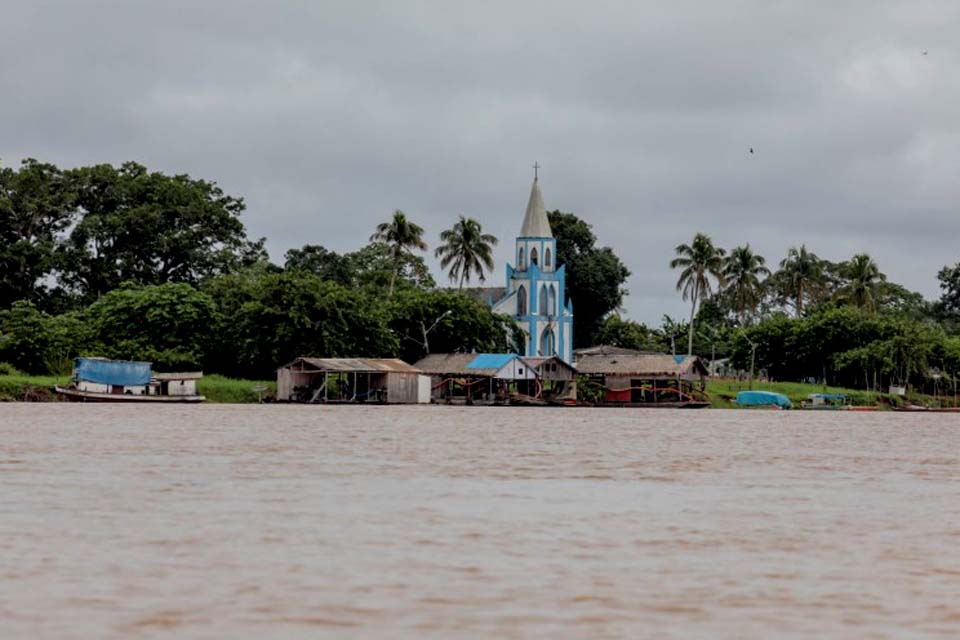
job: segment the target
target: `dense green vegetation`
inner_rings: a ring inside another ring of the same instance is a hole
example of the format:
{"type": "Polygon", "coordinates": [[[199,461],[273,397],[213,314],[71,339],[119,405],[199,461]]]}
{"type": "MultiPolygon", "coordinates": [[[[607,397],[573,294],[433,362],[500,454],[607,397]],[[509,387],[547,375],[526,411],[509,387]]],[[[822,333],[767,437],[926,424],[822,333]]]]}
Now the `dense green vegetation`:
{"type": "MultiPolygon", "coordinates": [[[[312,243],[286,253],[282,266],[269,261],[262,239],[249,239],[241,219],[245,203],[211,183],[184,175],[165,175],[133,163],[65,169],[28,159],[18,168],[0,167],[0,361],[32,376],[67,375],[74,357],[91,355],[150,360],[161,370],[204,368],[204,372],[260,380],[274,378],[275,367],[300,355],[399,357],[414,362],[429,351],[506,351],[519,344],[516,326],[461,289],[475,279],[482,283],[492,268],[492,250],[498,239],[484,233],[479,222],[462,216],[441,234],[434,250],[454,288],[439,288],[422,257],[429,247],[424,229],[399,209],[372,230],[369,242],[342,254],[312,243]]],[[[690,304],[690,316],[682,320],[664,316],[660,327],[649,327],[619,316],[629,271],[609,247],[600,246],[589,224],[573,214],[553,210],[548,216],[557,242],[556,263],[566,265],[569,296],[575,311],[575,347],[604,343],[648,351],[692,352],[763,379],[822,384],[877,391],[896,383],[936,395],[952,391],[960,375],[960,262],[937,273],[943,295],[934,303],[889,280],[869,254],[858,254],[837,263],[825,260],[802,245],[791,249],[780,262],[769,262],[748,243],[726,251],[701,232],[676,248],[677,289],[690,304]]]]}
{"type": "Polygon", "coordinates": [[[272,379],[278,366],[300,355],[399,357],[415,362],[429,351],[509,351],[517,344],[518,332],[509,318],[495,315],[486,304],[458,290],[475,278],[482,282],[492,267],[492,247],[498,242],[473,219],[461,218],[441,234],[436,252],[456,289],[438,288],[422,257],[428,246],[423,229],[400,210],[374,229],[368,244],[342,254],[311,244],[287,252],[283,266],[270,263],[261,240],[249,240],[240,218],[245,206],[242,200],[223,193],[215,184],[181,175],[164,175],[134,163],[63,169],[28,159],[17,169],[0,167],[0,361],[30,375],[68,375],[75,356],[92,355],[153,361],[156,370],[193,370],[253,379],[272,379]]]}

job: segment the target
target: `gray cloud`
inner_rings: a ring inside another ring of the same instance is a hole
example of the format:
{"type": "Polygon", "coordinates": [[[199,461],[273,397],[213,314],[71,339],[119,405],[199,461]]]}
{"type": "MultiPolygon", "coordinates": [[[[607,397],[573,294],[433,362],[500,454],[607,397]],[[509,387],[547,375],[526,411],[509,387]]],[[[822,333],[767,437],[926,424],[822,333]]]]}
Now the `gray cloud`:
{"type": "Polygon", "coordinates": [[[891,278],[934,297],[938,267],[956,261],[960,194],[959,47],[960,7],[953,1],[823,3],[745,0],[721,3],[439,2],[326,3],[306,2],[117,2],[9,3],[0,26],[0,157],[8,165],[30,155],[66,166],[133,159],[157,169],[212,179],[247,201],[246,223],[252,235],[266,235],[273,258],[308,241],[344,251],[357,247],[394,208],[402,208],[427,228],[431,241],[461,213],[475,217],[502,240],[494,280],[499,280],[525,207],[533,159],[541,161],[546,206],[575,212],[592,222],[601,242],[613,246],[634,273],[626,306],[631,317],[658,324],[661,314],[685,315],[667,266],[673,247],[702,229],[725,247],[748,242],[775,264],[790,245],[804,243],[823,257],[840,260],[857,251],[870,251],[891,278]]]}

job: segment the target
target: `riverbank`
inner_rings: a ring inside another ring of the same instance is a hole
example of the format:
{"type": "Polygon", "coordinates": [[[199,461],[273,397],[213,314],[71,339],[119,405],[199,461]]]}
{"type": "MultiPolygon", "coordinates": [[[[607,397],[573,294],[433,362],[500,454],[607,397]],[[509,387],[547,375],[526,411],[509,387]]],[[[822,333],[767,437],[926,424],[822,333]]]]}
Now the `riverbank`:
{"type": "MultiPolygon", "coordinates": [[[[218,375],[209,375],[201,379],[198,384],[199,393],[205,396],[209,402],[238,404],[259,402],[261,392],[264,399],[273,398],[276,393],[276,381],[258,381],[230,378],[218,375]],[[262,387],[262,392],[257,391],[262,387]]],[[[45,376],[33,376],[22,374],[0,375],[0,401],[28,401],[41,402],[57,400],[54,388],[57,384],[67,384],[67,377],[45,376]]]]}
{"type": "Polygon", "coordinates": [[[875,405],[890,406],[890,395],[859,390],[813,384],[790,382],[771,382],[755,381],[751,384],[747,381],[741,381],[725,379],[709,379],[706,385],[706,390],[710,397],[712,408],[738,408],[733,400],[738,392],[750,389],[775,392],[787,396],[796,408],[809,398],[810,394],[822,393],[841,394],[848,396],[850,403],[859,406],[871,406],[875,405]]]}
{"type": "MultiPolygon", "coordinates": [[[[232,404],[257,403],[261,392],[265,401],[274,398],[276,394],[276,382],[236,379],[214,374],[206,376],[199,381],[199,392],[206,397],[208,402],[232,404]],[[257,388],[265,389],[258,393],[257,388]]],[[[889,396],[860,390],[791,382],[768,382],[754,381],[752,389],[771,391],[786,395],[797,407],[813,393],[842,393],[848,396],[852,404],[862,406],[879,405],[884,408],[890,405],[889,396]]],[[[58,400],[53,389],[58,384],[67,384],[67,377],[45,376],[33,376],[18,373],[0,376],[0,402],[20,401],[43,402],[58,400]]],[[[736,409],[737,405],[733,401],[738,392],[750,388],[748,381],[718,380],[707,380],[706,390],[711,399],[711,408],[736,409]]],[[[920,396],[911,399],[919,404],[930,404],[934,398],[920,396]]]]}

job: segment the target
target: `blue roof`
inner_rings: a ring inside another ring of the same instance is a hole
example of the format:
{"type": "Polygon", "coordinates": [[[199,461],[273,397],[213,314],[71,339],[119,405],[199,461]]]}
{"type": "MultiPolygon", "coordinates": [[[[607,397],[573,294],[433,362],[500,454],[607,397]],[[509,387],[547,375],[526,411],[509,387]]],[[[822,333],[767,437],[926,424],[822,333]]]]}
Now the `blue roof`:
{"type": "Polygon", "coordinates": [[[149,384],[151,377],[151,363],[147,362],[121,361],[81,358],[77,358],[74,372],[77,379],[94,383],[127,386],[136,386],[149,384]]]}
{"type": "Polygon", "coordinates": [[[477,354],[477,356],[465,366],[469,369],[499,369],[511,362],[513,359],[517,358],[517,354],[477,354]]]}
{"type": "Polygon", "coordinates": [[[684,355],[674,355],[673,357],[676,363],[678,364],[682,364],[686,358],[686,356],[684,355]]]}
{"type": "Polygon", "coordinates": [[[742,406],[754,406],[775,405],[784,408],[792,408],[792,402],[783,394],[767,391],[742,391],[737,394],[736,403],[742,406]]]}

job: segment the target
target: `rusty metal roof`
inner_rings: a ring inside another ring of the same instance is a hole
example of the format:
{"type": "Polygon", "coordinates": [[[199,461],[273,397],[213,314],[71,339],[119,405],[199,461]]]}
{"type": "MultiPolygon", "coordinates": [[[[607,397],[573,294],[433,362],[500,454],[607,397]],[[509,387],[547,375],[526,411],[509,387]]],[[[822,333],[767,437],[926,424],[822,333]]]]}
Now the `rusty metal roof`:
{"type": "Polygon", "coordinates": [[[692,378],[707,374],[706,368],[698,356],[673,356],[665,354],[612,353],[608,354],[580,355],[575,362],[578,373],[592,375],[628,376],[654,378],[692,378]]]}
{"type": "Polygon", "coordinates": [[[289,368],[299,364],[307,365],[311,370],[318,371],[349,373],[382,373],[386,372],[403,373],[422,373],[419,369],[399,359],[346,358],[324,358],[300,357],[280,368],[289,368]]]}

